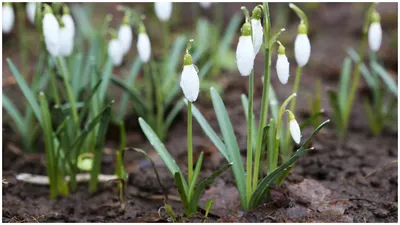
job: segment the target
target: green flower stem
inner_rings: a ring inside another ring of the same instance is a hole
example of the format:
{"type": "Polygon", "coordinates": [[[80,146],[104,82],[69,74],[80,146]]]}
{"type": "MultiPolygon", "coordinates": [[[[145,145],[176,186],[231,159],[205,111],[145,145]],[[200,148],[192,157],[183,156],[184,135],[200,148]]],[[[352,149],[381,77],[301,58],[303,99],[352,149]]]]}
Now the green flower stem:
{"type": "Polygon", "coordinates": [[[54,99],[56,105],[60,105],[61,103],[57,87],[56,74],[55,75],[54,71],[50,71],[50,82],[52,94],[52,96],[54,99]]]}
{"type": "Polygon", "coordinates": [[[263,4],[264,12],[264,45],[265,49],[264,78],[262,99],[261,110],[259,125],[257,141],[255,156],[254,161],[253,185],[254,191],[258,184],[259,163],[260,164],[261,153],[263,130],[266,125],[268,114],[268,106],[270,83],[270,77],[271,55],[271,51],[269,43],[270,33],[270,22],[269,8],[268,3],[264,2],[263,4]]]}
{"type": "Polygon", "coordinates": [[[193,155],[192,136],[192,102],[188,101],[188,114],[187,123],[188,121],[187,128],[187,135],[188,153],[188,182],[191,183],[193,175],[193,155]]]}
{"type": "Polygon", "coordinates": [[[254,87],[254,69],[253,69],[250,75],[249,84],[249,94],[248,115],[248,120],[247,125],[248,125],[247,146],[247,158],[246,167],[247,165],[246,174],[246,198],[247,202],[250,202],[251,197],[252,193],[252,188],[251,184],[252,178],[252,160],[253,156],[252,155],[253,151],[252,140],[252,124],[253,118],[252,120],[253,113],[253,109],[254,87]]]}
{"type": "MultiPolygon", "coordinates": [[[[375,105],[378,102],[380,93],[379,92],[379,78],[377,73],[373,70],[371,70],[371,73],[374,79],[375,87],[373,91],[373,98],[375,105]]],[[[377,56],[375,52],[371,51],[370,52],[370,66],[372,69],[372,65],[375,63],[377,63],[377,56]]]]}
{"type": "MultiPolygon", "coordinates": [[[[292,143],[290,137],[289,123],[288,122],[285,132],[285,145],[283,149],[282,147],[282,154],[283,162],[286,162],[291,157],[292,153],[292,143]]],[[[299,86],[302,69],[302,67],[298,66],[297,65],[296,75],[293,88],[293,92],[291,93],[298,93],[299,86]]],[[[291,112],[295,112],[296,100],[294,98],[290,105],[290,108],[289,108],[291,112]]]]}
{"type": "Polygon", "coordinates": [[[272,159],[268,159],[268,173],[270,173],[276,169],[278,164],[279,147],[280,139],[280,131],[284,112],[286,107],[290,101],[294,102],[296,98],[296,93],[293,93],[293,94],[289,96],[281,106],[279,112],[276,123],[277,123],[276,130],[275,147],[272,159]]]}

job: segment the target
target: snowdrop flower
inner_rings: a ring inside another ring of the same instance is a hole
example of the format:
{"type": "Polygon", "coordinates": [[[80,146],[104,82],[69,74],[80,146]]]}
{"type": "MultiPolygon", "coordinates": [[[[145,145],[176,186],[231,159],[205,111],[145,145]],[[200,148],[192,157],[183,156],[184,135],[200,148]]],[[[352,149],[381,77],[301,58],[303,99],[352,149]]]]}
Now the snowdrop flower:
{"type": "Polygon", "coordinates": [[[132,43],[133,36],[131,27],[129,24],[129,15],[125,14],[123,22],[119,29],[118,34],[118,38],[120,42],[122,49],[124,55],[128,53],[131,47],[132,43]]]}
{"type": "Polygon", "coordinates": [[[309,38],[308,40],[307,32],[307,28],[305,24],[301,23],[298,30],[298,34],[295,40],[295,56],[297,63],[300,67],[304,67],[307,63],[310,57],[311,48],[309,38]]]}
{"type": "Polygon", "coordinates": [[[146,32],[145,28],[143,24],[141,24],[139,30],[138,40],[137,43],[137,47],[139,55],[139,56],[143,62],[147,63],[149,61],[151,54],[151,45],[150,40],[146,32]]]}
{"type": "Polygon", "coordinates": [[[239,71],[242,76],[249,76],[253,68],[255,55],[254,52],[254,48],[251,35],[251,26],[250,24],[246,22],[242,27],[242,36],[240,36],[239,41],[236,52],[236,60],[239,71]]]}
{"type": "Polygon", "coordinates": [[[3,33],[7,33],[11,32],[12,28],[13,28],[14,22],[15,17],[13,8],[11,4],[12,3],[4,3],[2,7],[2,31],[3,33]]]}
{"type": "Polygon", "coordinates": [[[252,17],[251,21],[253,38],[254,52],[255,56],[258,53],[263,41],[263,28],[261,24],[261,10],[258,6],[256,7],[255,7],[252,13],[252,17]]]}
{"type": "Polygon", "coordinates": [[[28,20],[33,24],[34,24],[35,16],[36,7],[36,3],[34,2],[28,2],[26,5],[26,12],[28,20]]]}
{"type": "Polygon", "coordinates": [[[119,66],[122,64],[123,58],[123,54],[122,47],[119,40],[116,36],[115,34],[111,35],[113,36],[108,45],[108,54],[111,59],[114,66],[119,66]]]}
{"type": "Polygon", "coordinates": [[[157,16],[159,20],[164,22],[168,21],[171,15],[172,11],[172,2],[155,2],[154,7],[155,5],[155,11],[157,16]]]}
{"type": "Polygon", "coordinates": [[[212,3],[213,2],[199,2],[201,7],[205,9],[207,9],[211,7],[212,3]]]}
{"type": "Polygon", "coordinates": [[[73,50],[74,44],[75,25],[73,20],[70,14],[69,15],[69,10],[66,5],[64,8],[64,14],[61,19],[60,35],[59,48],[59,55],[62,56],[70,56],[73,50]]]}
{"type": "Polygon", "coordinates": [[[45,7],[44,12],[44,17],[42,21],[44,39],[45,41],[46,48],[50,54],[50,55],[55,57],[59,55],[60,28],[58,20],[56,18],[52,12],[51,8],[46,4],[43,6],[45,7]]]}
{"type": "Polygon", "coordinates": [[[68,29],[71,36],[74,37],[75,33],[75,24],[73,19],[71,15],[70,16],[69,8],[65,5],[63,8],[63,14],[62,18],[61,18],[66,28],[68,29]]]}
{"type": "Polygon", "coordinates": [[[294,141],[298,144],[300,143],[301,137],[301,132],[300,127],[293,114],[291,111],[287,111],[289,115],[289,125],[290,133],[294,141]]]}
{"type": "Polygon", "coordinates": [[[371,18],[372,21],[369,27],[368,36],[369,48],[370,46],[371,51],[376,52],[379,50],[381,44],[382,38],[382,29],[380,23],[380,16],[378,12],[376,11],[374,11],[371,18]]]}
{"type": "Polygon", "coordinates": [[[280,45],[278,49],[278,55],[276,65],[276,69],[279,80],[282,84],[286,84],[288,81],[290,75],[289,72],[290,65],[287,58],[285,54],[285,50],[284,46],[279,43],[281,42],[278,42],[280,45]]]}
{"type": "Polygon", "coordinates": [[[187,49],[187,52],[184,57],[184,65],[181,77],[180,85],[184,94],[186,99],[191,102],[197,101],[196,100],[199,94],[199,89],[200,85],[199,80],[198,73],[193,63],[191,55],[189,54],[187,49]]]}

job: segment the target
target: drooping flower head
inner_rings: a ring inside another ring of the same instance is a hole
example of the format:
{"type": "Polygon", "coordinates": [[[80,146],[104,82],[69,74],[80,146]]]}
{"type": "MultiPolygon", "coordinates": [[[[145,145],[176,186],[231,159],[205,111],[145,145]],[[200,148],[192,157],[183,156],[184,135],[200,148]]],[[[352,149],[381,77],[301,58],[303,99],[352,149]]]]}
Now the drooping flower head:
{"type": "Polygon", "coordinates": [[[146,32],[146,30],[143,24],[143,23],[139,25],[139,33],[138,37],[137,46],[139,56],[143,62],[147,63],[149,61],[151,54],[151,45],[150,40],[146,32]]]}
{"type": "Polygon", "coordinates": [[[213,2],[199,2],[201,7],[205,9],[207,9],[211,7],[212,3],[213,2]]]}
{"type": "Polygon", "coordinates": [[[12,3],[4,3],[2,7],[2,31],[3,33],[7,33],[11,32],[12,29],[14,24],[15,16],[13,8],[11,4],[12,3]]]}
{"type": "Polygon", "coordinates": [[[128,53],[131,47],[133,38],[132,29],[130,25],[129,15],[130,16],[129,12],[128,11],[124,16],[122,25],[120,27],[118,33],[118,38],[121,44],[121,45],[123,52],[124,55],[128,53]]]}
{"type": "Polygon", "coordinates": [[[156,14],[159,20],[164,22],[168,21],[171,15],[172,11],[172,2],[155,2],[154,5],[156,14]]]}
{"type": "Polygon", "coordinates": [[[63,15],[61,18],[60,25],[60,34],[59,51],[59,55],[62,56],[70,56],[73,50],[74,44],[75,25],[73,19],[70,14],[68,6],[64,5],[63,10],[63,15]]]}
{"type": "Polygon", "coordinates": [[[307,35],[307,28],[305,24],[301,23],[298,28],[298,34],[295,41],[295,56],[297,63],[300,67],[304,67],[307,63],[309,60],[311,51],[311,47],[309,39],[307,35]]]}
{"type": "Polygon", "coordinates": [[[261,24],[261,17],[262,11],[260,7],[258,6],[257,6],[253,9],[251,22],[252,28],[252,33],[254,49],[254,53],[256,56],[263,42],[263,28],[261,24]]]}
{"type": "Polygon", "coordinates": [[[60,31],[60,27],[59,23],[57,19],[52,12],[52,9],[46,3],[44,6],[44,16],[42,21],[43,33],[45,44],[47,49],[51,56],[58,56],[59,54],[60,31]]]}
{"type": "Polygon", "coordinates": [[[192,57],[189,52],[191,44],[190,43],[194,40],[192,39],[191,39],[188,44],[184,58],[184,64],[182,73],[181,78],[180,85],[184,94],[186,99],[191,102],[195,102],[199,94],[199,90],[200,86],[198,72],[196,68],[193,63],[192,57]]]}
{"type": "Polygon", "coordinates": [[[291,111],[287,110],[289,117],[289,125],[290,133],[294,141],[298,144],[300,143],[301,139],[301,132],[300,127],[298,123],[295,118],[294,114],[291,111]]]}
{"type": "Polygon", "coordinates": [[[380,16],[379,14],[376,10],[372,13],[371,18],[371,23],[369,27],[368,36],[369,48],[370,46],[371,51],[376,52],[378,51],[381,45],[382,37],[382,30],[380,22],[380,16]]]}
{"type": "Polygon", "coordinates": [[[242,76],[249,76],[253,68],[254,64],[254,60],[255,56],[254,52],[254,48],[251,35],[252,31],[250,23],[246,22],[247,23],[244,23],[241,29],[242,35],[240,36],[236,52],[236,60],[238,68],[239,71],[242,76]]]}
{"type": "Polygon", "coordinates": [[[111,40],[109,41],[108,48],[108,54],[111,59],[114,66],[119,66],[122,64],[123,58],[123,54],[122,47],[118,38],[114,30],[111,30],[110,32],[111,36],[111,40]]]}
{"type": "Polygon", "coordinates": [[[276,65],[276,69],[279,81],[283,84],[286,84],[288,81],[290,75],[289,73],[290,65],[287,58],[285,54],[285,49],[283,45],[278,41],[279,45],[280,45],[278,49],[278,55],[276,65]]]}
{"type": "Polygon", "coordinates": [[[26,12],[28,20],[33,24],[34,24],[35,19],[36,3],[34,2],[28,2],[26,5],[26,12]]]}

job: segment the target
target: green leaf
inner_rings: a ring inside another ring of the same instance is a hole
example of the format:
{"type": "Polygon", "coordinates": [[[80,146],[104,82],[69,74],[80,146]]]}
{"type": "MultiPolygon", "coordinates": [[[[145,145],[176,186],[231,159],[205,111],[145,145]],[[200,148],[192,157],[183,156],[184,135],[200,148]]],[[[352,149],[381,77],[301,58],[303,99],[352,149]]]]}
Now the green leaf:
{"type": "Polygon", "coordinates": [[[364,101],[364,107],[366,114],[368,123],[373,134],[375,135],[379,134],[382,127],[379,126],[378,119],[375,115],[378,112],[374,111],[367,98],[365,98],[364,101]]]}
{"type": "Polygon", "coordinates": [[[108,58],[104,70],[102,74],[102,80],[103,80],[99,88],[99,98],[101,103],[105,100],[106,94],[110,80],[112,76],[113,65],[112,62],[111,58],[108,58]]]}
{"type": "Polygon", "coordinates": [[[13,120],[19,133],[24,134],[27,132],[26,125],[23,117],[16,107],[15,106],[9,99],[5,94],[3,90],[2,96],[3,102],[3,108],[7,111],[9,115],[13,120]]]}
{"type": "MultiPolygon", "coordinates": [[[[377,85],[374,78],[372,76],[368,69],[364,63],[361,63],[360,68],[361,73],[365,79],[367,83],[370,88],[374,89],[378,86],[377,85]]],[[[354,63],[357,63],[359,59],[359,55],[357,53],[353,48],[349,48],[348,51],[349,56],[350,56],[354,63]]]]}
{"type": "Polygon", "coordinates": [[[209,60],[203,65],[201,71],[200,69],[199,76],[200,80],[203,80],[206,76],[212,67],[213,66],[213,62],[211,59],[209,60]]]}
{"type": "Polygon", "coordinates": [[[164,202],[164,206],[167,213],[170,219],[172,219],[172,222],[175,223],[176,221],[176,217],[174,212],[172,208],[169,204],[165,203],[164,202]]]}
{"type": "Polygon", "coordinates": [[[17,83],[24,95],[29,104],[33,111],[36,117],[39,122],[41,121],[40,108],[38,102],[34,96],[33,92],[31,91],[29,87],[25,81],[23,77],[15,66],[12,62],[11,59],[7,58],[7,62],[12,73],[17,83]]]}
{"type": "Polygon", "coordinates": [[[227,51],[229,51],[233,39],[238,29],[241,24],[243,18],[242,17],[241,13],[235,13],[235,14],[230,21],[227,28],[226,29],[224,35],[221,40],[218,51],[219,56],[225,55],[227,51]]]}
{"type": "MultiPolygon", "coordinates": [[[[222,141],[207,121],[201,113],[196,107],[195,105],[192,105],[192,114],[195,118],[203,130],[204,132],[210,139],[216,147],[225,158],[226,160],[230,162],[231,161],[227,152],[225,144],[222,141]]],[[[186,100],[185,103],[187,104],[186,100]]]]}
{"type": "Polygon", "coordinates": [[[383,81],[392,93],[397,97],[398,97],[398,88],[396,83],[391,77],[389,74],[382,66],[375,62],[372,62],[371,66],[373,70],[377,72],[377,74],[381,77],[383,81]]]}
{"type": "MultiPolygon", "coordinates": [[[[255,116],[253,111],[252,119],[253,118],[251,122],[252,122],[252,137],[253,147],[253,151],[255,151],[256,145],[257,133],[258,131],[256,127],[255,116]]],[[[245,115],[247,124],[247,127],[249,122],[248,119],[248,99],[246,95],[244,94],[242,94],[241,97],[241,99],[245,115]]]]}
{"type": "Polygon", "coordinates": [[[187,188],[185,188],[186,181],[184,179],[181,173],[179,172],[175,172],[174,175],[174,180],[178,190],[182,204],[183,205],[186,216],[190,216],[190,215],[195,212],[190,211],[190,206],[188,201],[187,192],[187,188]]]}
{"type": "Polygon", "coordinates": [[[242,203],[242,204],[246,204],[245,174],[243,163],[241,158],[240,151],[234,131],[230,120],[224,104],[220,96],[217,91],[212,87],[210,90],[215,113],[217,117],[219,125],[223,138],[225,142],[227,152],[230,160],[229,162],[233,162],[233,171],[236,182],[242,203]]]}
{"type": "Polygon", "coordinates": [[[329,101],[333,111],[333,120],[335,124],[339,131],[341,131],[343,128],[344,130],[344,126],[341,113],[342,111],[339,104],[339,100],[336,92],[332,90],[328,90],[327,94],[328,92],[329,101]]]}
{"type": "Polygon", "coordinates": [[[306,152],[312,149],[313,148],[309,149],[308,146],[310,143],[312,139],[319,131],[323,127],[330,121],[326,120],[316,129],[314,131],[310,136],[302,145],[291,158],[264,178],[258,185],[256,189],[253,193],[250,201],[249,208],[254,208],[258,206],[261,200],[265,193],[268,189],[271,184],[273,184],[280,175],[293,164],[306,152]]]}
{"type": "Polygon", "coordinates": [[[171,87],[174,83],[179,83],[175,81],[177,81],[176,72],[178,64],[183,58],[181,55],[186,45],[187,39],[185,35],[180,35],[175,41],[171,54],[170,54],[167,66],[167,70],[162,73],[163,78],[165,78],[163,81],[163,90],[167,93],[169,92],[171,87]]]}
{"type": "Polygon", "coordinates": [[[181,100],[176,103],[174,107],[169,113],[165,120],[164,126],[164,130],[167,132],[173,121],[176,117],[183,107],[185,105],[183,100],[181,100]]]}
{"type": "MultiPolygon", "coordinates": [[[[174,177],[176,173],[179,173],[182,179],[184,180],[183,175],[180,169],[176,163],[163,144],[149,125],[140,117],[139,120],[139,124],[142,130],[152,146],[153,146],[171,173],[174,177]]],[[[186,182],[183,184],[186,194],[188,188],[186,182]]]]}
{"type": "MultiPolygon", "coordinates": [[[[352,63],[350,58],[348,57],[347,56],[344,60],[343,65],[341,70],[339,86],[339,104],[340,106],[344,106],[347,104],[349,91],[349,85],[352,68],[352,63]]],[[[344,113],[344,109],[345,107],[342,108],[342,113],[344,113]]]]}
{"type": "Polygon", "coordinates": [[[72,65],[71,72],[72,70],[71,79],[72,87],[74,96],[78,96],[79,95],[80,87],[81,84],[80,83],[82,79],[83,78],[79,77],[84,75],[81,72],[82,67],[83,63],[83,57],[82,53],[78,53],[78,54],[73,56],[72,62],[71,65],[72,65]]]}
{"type": "Polygon", "coordinates": [[[208,215],[212,206],[214,202],[214,199],[210,199],[206,202],[205,211],[205,217],[208,217],[208,215]]]}
{"type": "Polygon", "coordinates": [[[195,186],[196,182],[198,178],[199,172],[200,174],[200,169],[201,169],[204,156],[203,152],[202,151],[197,161],[196,166],[194,171],[192,180],[187,182],[190,182],[189,186],[188,197],[189,200],[188,200],[190,203],[195,186]]]}

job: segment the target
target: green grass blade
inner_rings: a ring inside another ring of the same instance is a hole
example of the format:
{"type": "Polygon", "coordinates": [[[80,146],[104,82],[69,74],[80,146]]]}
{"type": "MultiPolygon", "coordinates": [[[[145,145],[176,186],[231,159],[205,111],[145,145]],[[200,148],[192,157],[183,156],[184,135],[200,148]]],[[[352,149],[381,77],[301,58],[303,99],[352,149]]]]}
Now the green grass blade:
{"type": "Polygon", "coordinates": [[[213,129],[208,122],[201,113],[196,107],[195,105],[192,105],[192,114],[195,118],[203,130],[204,132],[210,139],[227,161],[230,162],[231,160],[227,152],[225,144],[222,141],[217,134],[213,129]]]}
{"type": "Polygon", "coordinates": [[[187,188],[185,188],[186,181],[184,179],[181,173],[180,172],[176,172],[172,175],[174,176],[174,180],[178,190],[182,204],[184,208],[184,213],[185,211],[186,216],[190,216],[193,212],[190,211],[190,207],[187,195],[187,188]]]}
{"type": "MultiPolygon", "coordinates": [[[[339,104],[340,106],[345,106],[347,102],[348,98],[349,90],[349,85],[352,68],[352,64],[351,59],[350,57],[346,57],[344,60],[341,70],[340,76],[339,89],[339,104]]],[[[344,113],[344,107],[342,109],[342,113],[344,113]]]]}
{"type": "Polygon", "coordinates": [[[242,204],[242,206],[246,206],[246,198],[245,193],[246,195],[245,182],[245,173],[242,159],[241,158],[240,151],[234,131],[230,120],[224,104],[220,96],[217,91],[213,88],[211,88],[210,91],[214,108],[222,135],[225,142],[227,152],[230,160],[229,162],[233,162],[233,171],[242,204]]]}
{"type": "Polygon", "coordinates": [[[102,77],[102,81],[103,80],[99,88],[99,97],[101,104],[104,101],[106,96],[108,87],[112,76],[113,66],[111,58],[108,58],[101,77],[102,77]]]}
{"type": "Polygon", "coordinates": [[[84,76],[83,75],[81,72],[83,61],[83,57],[82,53],[77,53],[79,54],[75,55],[72,61],[72,65],[71,72],[72,70],[71,78],[72,88],[74,96],[78,96],[79,94],[80,89],[81,81],[82,80],[80,76],[84,76]]]}
{"type": "Polygon", "coordinates": [[[5,94],[3,91],[2,96],[3,104],[3,108],[7,111],[10,117],[11,117],[15,124],[18,131],[22,134],[26,134],[27,131],[24,119],[20,112],[18,110],[13,103],[9,99],[5,94]]]}
{"type": "Polygon", "coordinates": [[[38,121],[41,121],[40,108],[37,100],[34,95],[34,94],[30,89],[23,77],[15,66],[12,62],[11,59],[7,58],[7,62],[12,73],[17,83],[24,95],[29,104],[33,111],[38,121]]]}
{"type": "MultiPolygon", "coordinates": [[[[364,63],[361,63],[360,69],[361,73],[365,79],[367,83],[370,88],[375,89],[377,84],[376,83],[374,79],[368,69],[364,63]]],[[[359,59],[359,55],[357,53],[353,48],[349,48],[348,51],[349,56],[350,56],[354,63],[357,63],[359,59]]]]}
{"type": "Polygon", "coordinates": [[[195,169],[194,171],[192,180],[187,182],[190,182],[189,186],[188,197],[189,200],[187,201],[191,202],[191,200],[195,186],[199,174],[201,169],[204,156],[203,152],[201,152],[196,164],[195,169]]]}
{"type": "Polygon", "coordinates": [[[199,76],[200,80],[203,80],[211,69],[213,65],[213,61],[211,60],[208,61],[204,64],[199,72],[199,76]]]}
{"type": "Polygon", "coordinates": [[[143,100],[143,98],[140,94],[140,93],[135,90],[137,89],[134,89],[127,85],[124,81],[119,78],[115,76],[113,76],[112,75],[111,80],[113,83],[115,85],[119,87],[127,93],[134,99],[135,109],[137,109],[139,110],[138,114],[141,115],[146,115],[147,109],[146,104],[143,100]]]}
{"type": "Polygon", "coordinates": [[[398,88],[396,83],[391,77],[389,74],[382,66],[375,62],[372,62],[371,66],[374,71],[381,77],[383,81],[392,93],[397,97],[398,97],[398,88]]]}
{"type": "Polygon", "coordinates": [[[225,55],[230,49],[231,44],[233,39],[235,36],[238,29],[241,24],[243,18],[242,17],[241,13],[235,13],[235,14],[230,21],[230,22],[226,30],[225,31],[224,35],[221,40],[219,47],[219,51],[218,53],[221,57],[221,55],[225,55]]]}
{"type": "MultiPolygon", "coordinates": [[[[102,81],[102,79],[99,79],[93,88],[90,89],[91,92],[90,93],[88,97],[84,100],[84,104],[82,109],[81,110],[79,117],[79,121],[83,121],[84,117],[89,110],[89,109],[91,105],[93,99],[94,101],[97,92],[99,88],[102,81]]],[[[95,113],[95,110],[91,109],[93,110],[93,113],[95,113]]],[[[78,108],[78,103],[77,106],[78,108]]]]}

